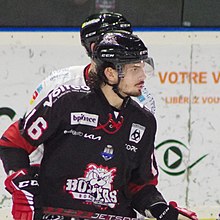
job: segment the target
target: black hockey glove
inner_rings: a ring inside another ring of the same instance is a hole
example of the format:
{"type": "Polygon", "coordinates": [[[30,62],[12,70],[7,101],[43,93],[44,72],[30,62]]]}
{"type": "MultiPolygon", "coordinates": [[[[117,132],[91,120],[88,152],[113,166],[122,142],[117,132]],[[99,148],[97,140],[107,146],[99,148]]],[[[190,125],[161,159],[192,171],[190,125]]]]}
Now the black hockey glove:
{"type": "Polygon", "coordinates": [[[41,215],[40,196],[38,180],[38,172],[39,168],[35,167],[31,167],[30,169],[23,169],[16,172],[15,172],[6,178],[5,182],[5,186],[7,191],[12,194],[12,202],[13,200],[12,211],[13,219],[16,220],[28,220],[41,219],[40,217],[41,215]]]}
{"type": "Polygon", "coordinates": [[[178,210],[172,206],[171,205],[161,204],[157,204],[153,206],[150,209],[151,214],[158,220],[178,220],[178,210]]]}

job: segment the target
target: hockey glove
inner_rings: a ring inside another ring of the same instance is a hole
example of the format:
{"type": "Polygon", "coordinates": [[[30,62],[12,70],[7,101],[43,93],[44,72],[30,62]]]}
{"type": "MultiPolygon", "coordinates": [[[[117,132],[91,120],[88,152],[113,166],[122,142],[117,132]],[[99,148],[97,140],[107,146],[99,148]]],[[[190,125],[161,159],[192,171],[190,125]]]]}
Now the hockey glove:
{"type": "Polygon", "coordinates": [[[169,206],[165,204],[159,204],[152,206],[150,209],[151,214],[158,220],[178,220],[178,210],[172,206],[170,204],[169,206]]]}
{"type": "Polygon", "coordinates": [[[179,207],[175,201],[171,201],[170,200],[169,205],[174,207],[174,208],[178,210],[179,214],[180,214],[192,220],[198,220],[197,214],[194,212],[190,210],[185,208],[179,207]]]}
{"type": "Polygon", "coordinates": [[[6,190],[8,190],[12,195],[12,199],[13,203],[12,208],[12,213],[14,220],[27,220],[40,219],[39,216],[41,216],[40,197],[39,187],[38,180],[38,172],[39,168],[35,167],[31,167],[30,169],[23,169],[18,171],[7,177],[5,181],[6,190]]]}

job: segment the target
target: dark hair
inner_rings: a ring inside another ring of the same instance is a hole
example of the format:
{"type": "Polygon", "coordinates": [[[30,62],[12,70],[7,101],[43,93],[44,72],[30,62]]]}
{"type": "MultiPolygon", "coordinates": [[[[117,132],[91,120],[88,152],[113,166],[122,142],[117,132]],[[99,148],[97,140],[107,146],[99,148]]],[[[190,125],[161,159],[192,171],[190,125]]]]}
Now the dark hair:
{"type": "Polygon", "coordinates": [[[89,78],[87,82],[87,83],[90,88],[95,89],[100,88],[100,87],[104,82],[104,84],[108,84],[108,81],[104,72],[107,67],[112,67],[110,68],[116,69],[114,64],[109,62],[105,62],[101,63],[97,63],[96,66],[95,70],[91,70],[89,73],[89,78]]]}

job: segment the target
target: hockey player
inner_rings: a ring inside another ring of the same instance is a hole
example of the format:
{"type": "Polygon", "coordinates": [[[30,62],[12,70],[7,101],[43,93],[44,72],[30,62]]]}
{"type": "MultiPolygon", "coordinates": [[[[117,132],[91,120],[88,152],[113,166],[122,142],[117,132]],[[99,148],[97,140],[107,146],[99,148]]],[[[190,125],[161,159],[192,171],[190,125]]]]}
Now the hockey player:
{"type": "MultiPolygon", "coordinates": [[[[123,16],[117,13],[104,13],[102,14],[96,14],[88,17],[82,25],[80,33],[82,45],[85,47],[89,57],[91,57],[91,47],[92,45],[99,35],[109,30],[116,29],[121,29],[132,33],[131,25],[123,16]]],[[[43,81],[39,85],[34,93],[32,98],[28,107],[28,112],[30,112],[42,99],[51,90],[63,84],[85,85],[89,75],[89,71],[93,68],[93,62],[86,66],[73,66],[53,72],[43,81]]],[[[2,137],[0,143],[1,149],[7,148],[7,152],[11,150],[7,147],[13,147],[16,139],[19,134],[18,122],[14,122],[6,131],[2,137]]],[[[144,104],[148,105],[153,113],[155,109],[154,100],[145,87],[145,96],[141,96],[139,100],[144,104]]],[[[27,151],[28,155],[32,154],[30,158],[32,163],[39,163],[42,157],[43,147],[40,147],[32,153],[32,148],[27,151]]],[[[22,207],[19,207],[19,210],[17,210],[13,203],[13,213],[22,212],[22,207]]],[[[19,157],[20,153],[20,149],[18,149],[15,155],[19,157]]],[[[1,151],[0,154],[5,154],[6,152],[1,151]]],[[[6,167],[6,171],[8,174],[8,170],[6,167]]],[[[12,198],[15,199],[15,197],[12,198]]]]}
{"type": "MultiPolygon", "coordinates": [[[[88,79],[90,69],[93,69],[94,63],[92,62],[86,66],[70,66],[70,67],[52,72],[46,79],[41,82],[33,94],[28,107],[27,112],[29,112],[53,89],[63,84],[86,85],[86,79],[88,79]]],[[[85,48],[87,52],[89,57],[91,58],[91,49],[92,45],[98,37],[101,34],[109,30],[117,29],[121,29],[132,33],[131,25],[121,14],[115,13],[102,13],[100,14],[95,14],[90,16],[85,20],[81,26],[80,35],[82,44],[85,48]]],[[[16,143],[17,138],[20,134],[19,133],[18,120],[5,131],[0,141],[0,155],[7,154],[4,150],[6,146],[7,152],[10,151],[10,147],[17,147],[13,145],[16,143]]],[[[26,153],[29,155],[29,159],[32,164],[39,164],[42,158],[43,150],[43,145],[42,145],[36,149],[29,150],[25,149],[26,153]]],[[[13,196],[12,213],[14,217],[21,215],[22,217],[22,212],[27,213],[25,209],[23,211],[22,201],[18,201],[19,197],[13,196]]],[[[21,149],[17,149],[15,156],[19,158],[20,153],[21,149]]],[[[7,175],[10,171],[6,168],[7,175]]],[[[18,166],[17,169],[21,169],[18,166]]]]}
{"type": "Polygon", "coordinates": [[[139,96],[144,85],[145,76],[145,67],[148,56],[147,48],[138,37],[122,31],[116,31],[103,34],[94,47],[94,59],[96,63],[96,72],[89,77],[89,83],[91,90],[86,86],[63,85],[50,92],[20,123],[21,136],[17,137],[16,143],[1,157],[6,170],[13,170],[13,174],[5,180],[6,188],[14,195],[19,194],[21,200],[27,205],[26,209],[29,211],[25,217],[16,219],[33,219],[33,213],[35,220],[48,219],[62,219],[69,220],[73,217],[105,219],[131,219],[136,217],[135,209],[144,215],[147,209],[159,220],[177,220],[178,211],[166,203],[160,192],[156,189],[158,172],[154,154],[154,144],[156,129],[156,120],[151,112],[141,107],[129,96],[139,96]],[[27,152],[44,143],[44,156],[41,164],[39,178],[30,167],[27,152]],[[20,150],[18,157],[13,156],[20,150]],[[32,215],[29,210],[33,210],[32,215]]]}
{"type": "MultiPolygon", "coordinates": [[[[87,54],[91,61],[91,63],[87,65],[77,66],[72,66],[54,71],[39,84],[33,94],[29,104],[27,112],[30,112],[50,91],[59,86],[64,84],[75,85],[80,85],[78,86],[86,85],[86,81],[88,80],[90,71],[94,69],[95,64],[92,58],[92,48],[94,43],[100,35],[110,30],[124,30],[132,34],[132,29],[131,24],[124,16],[118,13],[110,12],[106,13],[93,14],[89,16],[85,20],[81,25],[80,32],[80,38],[82,46],[85,48],[87,54]]],[[[153,98],[145,86],[144,90],[145,92],[145,96],[138,97],[142,104],[146,104],[150,107],[154,113],[155,109],[155,103],[153,98]]],[[[39,163],[42,157],[43,145],[39,148],[30,155],[31,164],[39,163]]],[[[17,123],[14,124],[17,125],[17,123]]]]}
{"type": "MultiPolygon", "coordinates": [[[[82,85],[86,85],[86,80],[88,79],[90,70],[94,69],[94,63],[91,59],[91,63],[85,66],[73,66],[55,71],[54,71],[45,79],[39,84],[33,94],[29,104],[27,108],[27,112],[30,112],[50,91],[59,86],[65,84],[82,85]]],[[[99,14],[95,14],[90,16],[85,20],[81,26],[80,35],[81,42],[86,50],[89,57],[91,58],[92,51],[92,45],[97,39],[99,35],[107,31],[116,29],[128,31],[128,32],[132,33],[131,24],[121,14],[115,13],[103,13],[99,14]]],[[[16,138],[17,135],[19,135],[18,121],[16,121],[4,132],[3,137],[0,141],[0,146],[6,146],[10,145],[10,140],[16,138]]],[[[33,152],[28,152],[28,154],[31,154],[30,159],[33,164],[40,163],[42,156],[43,147],[42,147],[33,152]]]]}
{"type": "MultiPolygon", "coordinates": [[[[104,33],[110,30],[124,30],[132,33],[132,28],[130,22],[125,19],[120,13],[105,13],[95,14],[90,16],[82,23],[80,31],[80,37],[82,46],[85,48],[88,55],[91,58],[92,52],[92,46],[97,39],[99,35],[104,33]]],[[[38,85],[36,89],[33,93],[32,97],[27,108],[27,112],[29,112],[53,89],[61,85],[65,84],[82,85],[86,85],[86,81],[89,77],[89,72],[94,69],[94,63],[92,59],[91,59],[91,63],[85,66],[72,66],[62,69],[54,71],[38,85]]],[[[155,103],[154,99],[147,89],[145,84],[143,90],[143,94],[138,97],[133,98],[142,105],[144,105],[153,113],[155,113],[155,103]]],[[[10,126],[8,130],[5,131],[4,136],[3,134],[4,139],[10,139],[16,136],[18,132],[18,122],[16,122],[10,126]]],[[[40,163],[42,156],[43,147],[42,147],[33,152],[27,152],[32,155],[30,155],[30,159],[33,164],[40,163]]],[[[9,145],[4,140],[0,141],[0,146],[9,145]]]]}
{"type": "MultiPolygon", "coordinates": [[[[82,46],[86,49],[87,54],[90,59],[91,57],[91,63],[86,66],[72,66],[52,72],[48,77],[39,84],[33,95],[28,108],[29,111],[33,109],[42,99],[50,91],[58,86],[63,84],[86,85],[86,81],[89,77],[90,70],[94,70],[95,63],[92,59],[92,49],[94,43],[101,34],[105,33],[110,30],[123,30],[133,33],[132,28],[130,22],[125,19],[121,14],[112,12],[108,13],[95,14],[90,16],[82,23],[80,31],[80,37],[82,46]]],[[[155,103],[154,99],[148,91],[145,84],[142,92],[144,92],[142,96],[134,99],[142,105],[145,105],[153,113],[155,113],[155,103]]],[[[153,60],[149,58],[149,61],[151,61],[153,66],[153,60]]]]}
{"type": "MultiPolygon", "coordinates": [[[[84,47],[87,53],[88,57],[92,58],[92,48],[94,43],[100,35],[110,30],[124,30],[133,33],[130,22],[125,19],[121,14],[112,12],[110,13],[106,13],[94,14],[85,19],[81,26],[80,31],[80,38],[82,46],[84,47]]],[[[39,85],[33,94],[28,111],[32,110],[51,90],[63,84],[86,85],[86,80],[88,79],[90,70],[95,68],[94,67],[95,64],[91,58],[91,64],[80,66],[72,66],[62,69],[54,71],[43,81],[39,85]]]]}

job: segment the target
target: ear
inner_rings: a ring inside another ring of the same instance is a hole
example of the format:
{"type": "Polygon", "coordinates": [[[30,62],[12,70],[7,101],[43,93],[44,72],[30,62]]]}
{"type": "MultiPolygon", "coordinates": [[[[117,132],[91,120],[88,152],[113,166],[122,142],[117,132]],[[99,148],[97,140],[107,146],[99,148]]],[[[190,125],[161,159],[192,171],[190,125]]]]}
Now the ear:
{"type": "Polygon", "coordinates": [[[95,44],[96,43],[91,43],[90,46],[92,52],[93,52],[95,44]]]}
{"type": "Polygon", "coordinates": [[[108,68],[105,68],[104,73],[106,77],[107,78],[109,83],[112,84],[114,84],[118,82],[118,75],[116,70],[110,67],[106,67],[108,68]]]}

